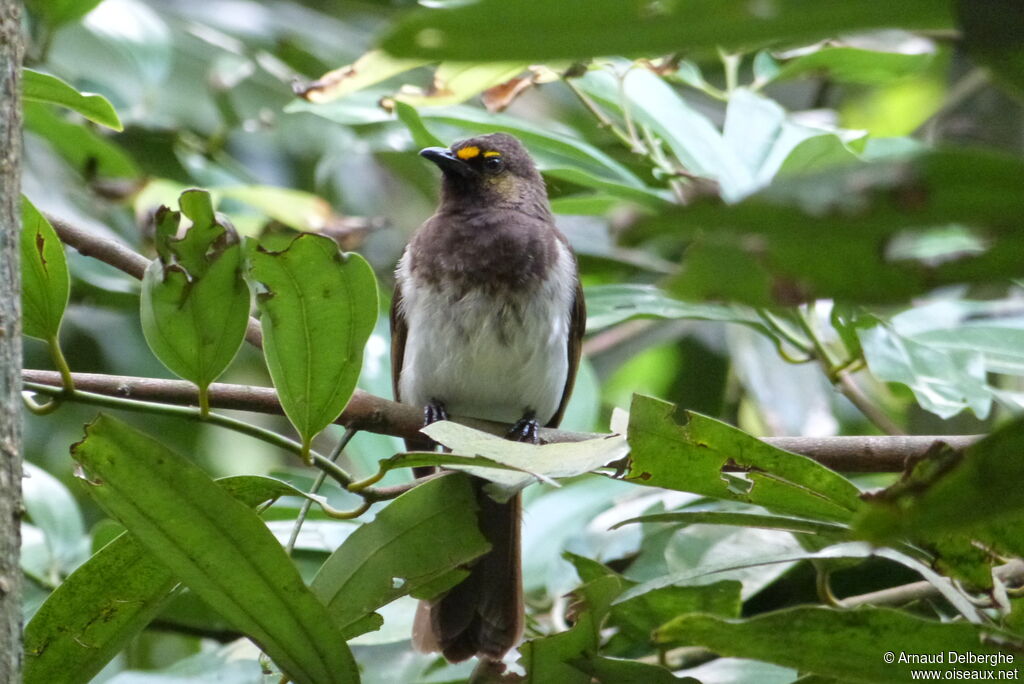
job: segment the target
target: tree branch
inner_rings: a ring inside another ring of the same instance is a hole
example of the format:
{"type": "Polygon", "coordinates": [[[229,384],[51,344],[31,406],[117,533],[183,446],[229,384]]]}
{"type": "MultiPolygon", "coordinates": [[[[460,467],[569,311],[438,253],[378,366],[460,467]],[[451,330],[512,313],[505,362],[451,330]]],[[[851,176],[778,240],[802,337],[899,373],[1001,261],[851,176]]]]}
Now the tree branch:
{"type": "MultiPolygon", "coordinates": [[[[943,442],[957,450],[962,450],[981,437],[976,435],[960,436],[854,436],[832,437],[772,437],[762,439],[768,444],[806,456],[835,470],[846,472],[902,472],[908,459],[921,458],[937,442],[943,442]]],[[[417,437],[422,426],[422,414],[417,408],[387,400],[357,389],[346,408],[335,422],[349,428],[404,438],[417,437]]],[[[198,394],[195,386],[187,381],[82,373],[72,373],[75,385],[78,390],[111,396],[178,405],[198,405],[198,394]]],[[[209,390],[211,407],[274,414],[284,414],[274,388],[218,383],[213,383],[209,390]]],[[[544,428],[540,431],[542,440],[549,443],[580,441],[604,436],[599,434],[574,432],[544,428]]],[[[24,381],[61,387],[61,378],[58,372],[26,369],[21,373],[24,381]]],[[[459,418],[461,423],[496,434],[504,434],[508,426],[488,421],[459,418]]]]}

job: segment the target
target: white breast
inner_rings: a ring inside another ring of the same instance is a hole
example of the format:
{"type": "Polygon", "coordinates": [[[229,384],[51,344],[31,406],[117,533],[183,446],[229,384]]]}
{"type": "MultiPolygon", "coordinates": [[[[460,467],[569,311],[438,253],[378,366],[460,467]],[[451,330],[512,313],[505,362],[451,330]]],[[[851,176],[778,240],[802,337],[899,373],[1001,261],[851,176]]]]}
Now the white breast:
{"type": "Polygon", "coordinates": [[[450,414],[513,423],[532,410],[542,426],[555,414],[562,397],[568,371],[568,336],[575,289],[575,263],[567,248],[559,243],[559,256],[548,277],[527,290],[496,298],[481,290],[472,290],[458,299],[425,282],[413,280],[406,253],[396,270],[402,294],[401,312],[406,320],[408,331],[399,388],[402,402],[422,406],[436,400],[443,402],[450,414]]]}

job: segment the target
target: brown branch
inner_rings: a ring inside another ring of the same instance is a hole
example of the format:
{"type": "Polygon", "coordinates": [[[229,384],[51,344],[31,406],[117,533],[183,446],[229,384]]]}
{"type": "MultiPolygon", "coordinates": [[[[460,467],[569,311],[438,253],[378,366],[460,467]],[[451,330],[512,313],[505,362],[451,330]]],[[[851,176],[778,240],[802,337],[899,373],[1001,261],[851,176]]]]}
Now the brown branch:
{"type": "MultiPolygon", "coordinates": [[[[94,258],[141,280],[151,260],[116,241],[106,239],[82,228],[78,227],[50,214],[46,214],[46,218],[50,221],[62,242],[74,248],[84,256],[94,258]]],[[[246,334],[246,340],[257,348],[262,348],[262,333],[260,324],[257,319],[250,317],[246,334]]]]}
{"type": "MultiPolygon", "coordinates": [[[[937,441],[961,451],[981,436],[963,436],[902,436],[778,437],[764,438],[765,442],[782,449],[802,454],[835,470],[846,472],[902,472],[908,459],[921,458],[937,441]]],[[[335,422],[349,428],[404,438],[416,437],[422,424],[422,414],[418,408],[387,400],[357,389],[346,408],[335,422]]],[[[179,405],[198,405],[197,387],[186,381],[81,373],[73,373],[76,389],[109,396],[179,405]]],[[[283,413],[274,388],[215,383],[209,389],[211,407],[274,414],[283,413]]],[[[540,438],[547,443],[580,441],[604,436],[599,434],[542,429],[540,438]]],[[[56,386],[62,386],[58,372],[26,369],[22,375],[24,381],[56,386]]],[[[503,434],[507,426],[487,421],[460,418],[459,422],[496,434],[503,434]]]]}

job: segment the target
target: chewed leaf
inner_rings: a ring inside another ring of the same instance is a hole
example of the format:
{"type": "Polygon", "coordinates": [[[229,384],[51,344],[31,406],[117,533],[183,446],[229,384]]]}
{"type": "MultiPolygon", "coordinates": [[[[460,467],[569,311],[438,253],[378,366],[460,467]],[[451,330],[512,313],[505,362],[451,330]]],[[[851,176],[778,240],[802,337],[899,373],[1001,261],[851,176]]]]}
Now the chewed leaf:
{"type": "Polygon", "coordinates": [[[144,273],[140,314],[145,339],[155,355],[174,373],[196,384],[200,389],[200,404],[205,408],[205,390],[230,364],[243,340],[248,320],[251,297],[244,275],[244,254],[237,235],[229,224],[214,213],[209,193],[199,190],[183,192],[179,201],[183,212],[192,222],[183,236],[178,237],[180,214],[164,207],[156,214],[156,239],[158,256],[144,273]]]}
{"type": "Polygon", "coordinates": [[[631,409],[628,436],[631,449],[630,466],[626,479],[639,483],[756,504],[779,512],[819,519],[848,521],[861,504],[857,487],[845,478],[808,458],[773,447],[729,425],[705,416],[687,411],[679,424],[673,418],[674,406],[656,399],[635,395],[631,409]],[[730,463],[755,470],[744,477],[723,472],[723,467],[730,463]]]}

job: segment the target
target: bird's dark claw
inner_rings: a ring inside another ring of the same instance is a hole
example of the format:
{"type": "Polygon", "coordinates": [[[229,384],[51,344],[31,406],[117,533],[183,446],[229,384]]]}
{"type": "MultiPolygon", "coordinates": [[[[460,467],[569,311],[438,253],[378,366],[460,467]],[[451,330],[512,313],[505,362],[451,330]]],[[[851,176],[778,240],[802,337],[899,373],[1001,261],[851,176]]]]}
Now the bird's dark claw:
{"type": "Polygon", "coordinates": [[[431,402],[424,407],[424,426],[429,425],[436,422],[449,420],[449,418],[445,404],[437,399],[432,399],[431,402]]]}
{"type": "Polygon", "coordinates": [[[515,441],[533,444],[539,444],[539,425],[535,417],[535,413],[531,411],[526,414],[510,428],[506,436],[507,438],[515,441]]]}

